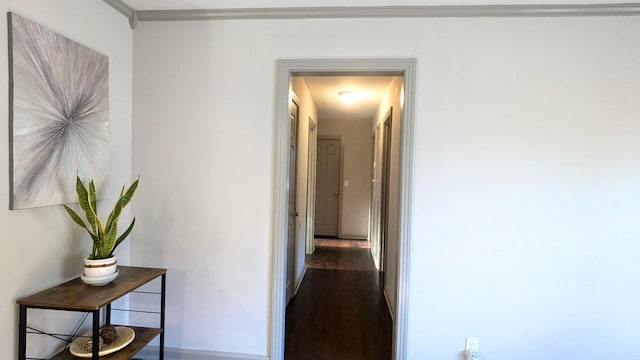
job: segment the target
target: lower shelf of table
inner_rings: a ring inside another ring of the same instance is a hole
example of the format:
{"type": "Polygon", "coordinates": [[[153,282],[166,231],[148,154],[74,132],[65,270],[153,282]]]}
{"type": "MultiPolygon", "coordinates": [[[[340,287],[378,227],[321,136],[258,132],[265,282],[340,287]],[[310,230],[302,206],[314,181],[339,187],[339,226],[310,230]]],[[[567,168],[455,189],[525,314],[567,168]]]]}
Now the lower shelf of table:
{"type": "MultiPolygon", "coordinates": [[[[128,360],[141,350],[152,340],[162,332],[163,329],[128,326],[135,330],[135,338],[131,343],[124,348],[114,353],[100,357],[100,359],[117,360],[128,360]]],[[[82,359],[71,354],[69,350],[67,349],[51,358],[51,360],[75,360],[82,359]]]]}

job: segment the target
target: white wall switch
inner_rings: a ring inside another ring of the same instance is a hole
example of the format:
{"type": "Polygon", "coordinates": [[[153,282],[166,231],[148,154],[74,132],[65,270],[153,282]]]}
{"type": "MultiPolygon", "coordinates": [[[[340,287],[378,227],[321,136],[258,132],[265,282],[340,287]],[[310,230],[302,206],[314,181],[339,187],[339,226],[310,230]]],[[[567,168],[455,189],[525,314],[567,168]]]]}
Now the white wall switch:
{"type": "Polygon", "coordinates": [[[349,180],[344,180],[344,187],[348,187],[349,185],[349,180]]]}

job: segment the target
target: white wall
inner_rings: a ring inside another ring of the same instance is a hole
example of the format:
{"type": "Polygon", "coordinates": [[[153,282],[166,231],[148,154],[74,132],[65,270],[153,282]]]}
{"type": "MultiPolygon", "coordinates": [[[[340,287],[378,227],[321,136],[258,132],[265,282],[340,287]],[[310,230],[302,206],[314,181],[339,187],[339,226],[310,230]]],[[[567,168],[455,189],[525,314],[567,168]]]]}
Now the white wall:
{"type": "Polygon", "coordinates": [[[240,46],[234,36],[250,36],[242,33],[225,39],[224,31],[208,29],[208,23],[166,24],[140,24],[134,33],[134,87],[133,166],[148,179],[146,185],[138,190],[136,241],[131,246],[133,259],[142,263],[168,268],[167,321],[167,347],[258,354],[266,354],[269,323],[269,311],[273,170],[273,93],[275,73],[262,70],[258,67],[260,49],[240,46]],[[240,64],[239,59],[247,61],[237,71],[227,71],[240,64]]]}
{"type": "Polygon", "coordinates": [[[640,266],[632,254],[640,249],[637,215],[640,209],[639,116],[640,73],[637,64],[640,59],[640,17],[624,18],[478,20],[456,29],[449,28],[446,44],[432,52],[420,66],[417,111],[413,209],[410,323],[409,343],[411,358],[455,359],[454,350],[463,347],[464,335],[479,335],[481,359],[619,359],[640,356],[632,335],[640,326],[640,310],[633,299],[640,295],[632,274],[638,273],[640,266]]]}
{"type": "MultiPolygon", "coordinates": [[[[18,324],[16,299],[79,275],[82,271],[82,258],[89,254],[91,247],[89,236],[70,220],[61,205],[15,211],[8,211],[9,197],[9,143],[7,110],[8,106],[8,54],[6,12],[12,11],[95,50],[109,57],[110,167],[110,199],[105,201],[111,206],[111,200],[123,184],[131,180],[132,34],[125,17],[100,1],[70,0],[47,1],[39,0],[8,0],[0,3],[2,24],[0,28],[0,80],[0,96],[3,124],[0,128],[0,168],[3,174],[0,178],[0,226],[3,249],[0,253],[0,263],[3,274],[0,278],[0,324],[0,359],[12,359],[17,357],[17,330],[18,324]]],[[[81,314],[29,310],[29,324],[54,332],[65,333],[71,332],[81,314]]],[[[59,341],[29,335],[28,357],[47,357],[60,348],[59,341]]],[[[128,263],[129,251],[124,247],[118,251],[122,263],[128,263]]]]}
{"type": "Polygon", "coordinates": [[[366,239],[368,234],[369,206],[371,191],[371,157],[372,145],[371,118],[343,118],[337,119],[323,118],[318,120],[318,136],[328,136],[343,137],[343,182],[340,190],[342,193],[340,226],[338,235],[343,238],[366,239]],[[343,183],[348,181],[348,187],[343,183]]]}
{"type": "Polygon", "coordinates": [[[640,269],[636,256],[639,250],[640,158],[638,93],[640,88],[640,22],[638,17],[583,18],[353,19],[142,23],[134,33],[134,167],[147,179],[138,196],[139,225],[132,247],[133,261],[169,267],[168,346],[263,355],[268,354],[273,203],[275,60],[285,58],[411,57],[418,59],[412,211],[408,359],[458,360],[466,335],[480,336],[482,359],[607,359],[640,356],[635,340],[640,321],[636,275],[640,269]]]}

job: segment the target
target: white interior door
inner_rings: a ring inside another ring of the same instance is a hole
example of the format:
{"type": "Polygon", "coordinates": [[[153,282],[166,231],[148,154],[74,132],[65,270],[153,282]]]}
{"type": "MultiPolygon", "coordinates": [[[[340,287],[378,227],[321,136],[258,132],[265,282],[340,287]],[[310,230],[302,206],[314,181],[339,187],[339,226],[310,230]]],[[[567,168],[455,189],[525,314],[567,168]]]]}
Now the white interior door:
{"type": "Polygon", "coordinates": [[[382,152],[381,131],[381,127],[379,124],[374,131],[373,140],[372,159],[373,157],[372,172],[370,216],[369,233],[369,239],[371,243],[371,251],[374,262],[377,269],[380,270],[381,265],[380,256],[380,201],[381,156],[382,152]]]}
{"type": "Polygon", "coordinates": [[[387,248],[389,229],[388,231],[389,217],[389,188],[390,174],[391,148],[392,110],[389,111],[383,127],[382,150],[382,162],[380,190],[380,218],[379,222],[380,242],[380,257],[381,259],[380,270],[384,272],[383,279],[384,284],[386,281],[387,261],[388,259],[387,248]]]}
{"type": "Polygon", "coordinates": [[[390,109],[386,115],[384,121],[375,128],[373,139],[373,150],[372,182],[371,193],[370,224],[369,229],[370,233],[371,249],[372,256],[377,269],[384,272],[386,268],[387,258],[388,225],[389,219],[389,184],[390,176],[392,113],[393,109],[390,109]]]}
{"type": "Polygon", "coordinates": [[[295,276],[295,248],[296,226],[298,213],[296,209],[296,173],[297,151],[298,122],[299,106],[297,102],[292,99],[289,105],[290,129],[289,164],[288,191],[288,208],[289,214],[288,221],[287,244],[287,278],[286,291],[287,303],[294,296],[295,276]]]}
{"type": "Polygon", "coordinates": [[[341,176],[340,172],[341,166],[341,141],[338,139],[317,139],[317,162],[316,185],[316,203],[315,226],[315,234],[322,236],[338,236],[339,224],[339,203],[341,176]]]}
{"type": "Polygon", "coordinates": [[[315,250],[314,240],[315,230],[315,216],[316,182],[317,141],[317,126],[311,117],[309,117],[308,153],[307,182],[307,218],[306,241],[306,254],[312,254],[315,250]]]}

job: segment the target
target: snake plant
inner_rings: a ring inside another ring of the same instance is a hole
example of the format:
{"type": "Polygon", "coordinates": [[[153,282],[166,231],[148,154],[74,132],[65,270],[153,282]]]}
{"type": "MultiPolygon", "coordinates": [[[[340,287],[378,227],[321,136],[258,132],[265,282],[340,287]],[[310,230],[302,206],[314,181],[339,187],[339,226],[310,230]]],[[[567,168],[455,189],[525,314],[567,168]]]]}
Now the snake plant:
{"type": "Polygon", "coordinates": [[[72,220],[87,231],[93,240],[93,247],[88,259],[95,260],[108,258],[112,256],[115,249],[129,234],[133,229],[135,222],[135,216],[127,229],[118,237],[118,223],[122,210],[129,203],[135,192],[138,186],[139,178],[134,181],[129,188],[123,187],[117,201],[106,222],[104,222],[97,216],[96,192],[93,180],[91,179],[87,188],[79,177],[77,175],[76,186],[76,190],[80,207],[84,212],[87,222],[84,221],[81,216],[67,205],[63,205],[72,220]]]}

